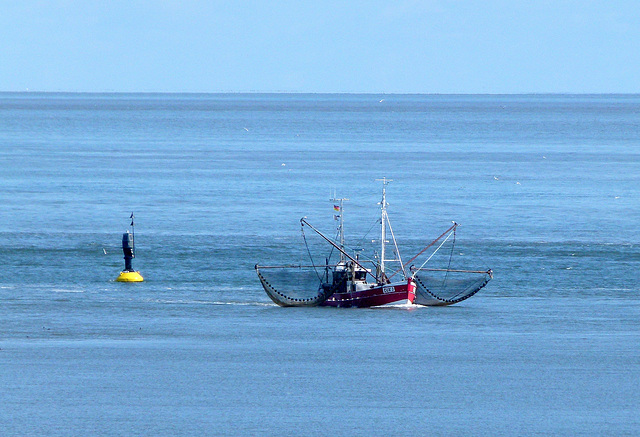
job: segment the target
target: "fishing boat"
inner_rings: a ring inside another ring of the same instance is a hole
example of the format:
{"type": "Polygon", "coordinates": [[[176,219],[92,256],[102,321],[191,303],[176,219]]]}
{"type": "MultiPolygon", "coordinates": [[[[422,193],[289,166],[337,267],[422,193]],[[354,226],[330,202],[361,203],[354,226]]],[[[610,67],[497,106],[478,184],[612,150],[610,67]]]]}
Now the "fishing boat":
{"type": "Polygon", "coordinates": [[[361,258],[359,249],[350,249],[345,246],[344,226],[344,202],[347,198],[333,198],[335,214],[334,218],[339,221],[337,239],[331,239],[308,222],[306,217],[300,219],[302,234],[312,264],[306,265],[255,266],[258,277],[267,295],[278,305],[288,307],[321,306],[344,307],[372,307],[398,303],[433,306],[451,305],[471,297],[487,284],[493,275],[491,270],[430,269],[425,266],[435,253],[455,234],[458,224],[454,222],[452,226],[407,262],[403,263],[395,236],[387,213],[386,186],[393,180],[382,178],[382,199],[380,203],[380,249],[371,259],[361,258]],[[339,253],[336,263],[330,263],[330,255],[323,264],[315,264],[308,246],[305,228],[309,229],[339,253]],[[413,263],[429,249],[440,244],[421,266],[417,267],[413,263]],[[393,247],[391,258],[386,245],[392,243],[393,247]],[[462,274],[474,276],[460,279],[453,276],[462,274]],[[395,272],[388,267],[395,264],[395,272]],[[434,277],[436,273],[441,277],[434,277]]]}

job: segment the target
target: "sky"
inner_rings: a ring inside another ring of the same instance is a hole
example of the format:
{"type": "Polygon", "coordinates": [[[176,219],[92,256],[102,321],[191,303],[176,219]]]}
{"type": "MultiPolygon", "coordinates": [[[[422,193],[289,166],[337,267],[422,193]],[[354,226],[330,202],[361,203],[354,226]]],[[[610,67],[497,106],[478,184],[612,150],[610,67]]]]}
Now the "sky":
{"type": "Polygon", "coordinates": [[[640,93],[640,1],[636,0],[477,0],[324,0],[223,0],[124,0],[0,0],[0,91],[137,92],[287,92],[326,93],[640,93]]]}

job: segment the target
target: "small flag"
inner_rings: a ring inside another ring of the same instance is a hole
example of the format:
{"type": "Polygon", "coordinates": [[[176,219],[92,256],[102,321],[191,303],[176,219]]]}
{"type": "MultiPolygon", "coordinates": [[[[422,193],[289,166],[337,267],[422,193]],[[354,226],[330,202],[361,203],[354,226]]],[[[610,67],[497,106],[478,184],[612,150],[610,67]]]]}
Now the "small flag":
{"type": "Polygon", "coordinates": [[[334,210],[339,212],[340,210],[340,206],[338,205],[334,205],[334,210]]]}
{"type": "Polygon", "coordinates": [[[340,216],[341,215],[334,215],[334,220],[337,220],[335,221],[339,220],[340,216]]]}

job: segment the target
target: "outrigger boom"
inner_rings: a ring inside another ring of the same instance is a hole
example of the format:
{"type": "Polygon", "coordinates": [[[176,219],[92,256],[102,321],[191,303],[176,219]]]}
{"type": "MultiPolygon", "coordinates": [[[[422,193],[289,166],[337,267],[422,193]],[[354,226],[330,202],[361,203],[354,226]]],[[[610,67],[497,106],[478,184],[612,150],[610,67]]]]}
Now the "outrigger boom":
{"type": "MultiPolygon", "coordinates": [[[[341,247],[334,242],[323,234],[318,230],[306,221],[304,217],[300,219],[301,226],[307,225],[321,237],[339,251],[343,255],[358,266],[365,270],[368,270],[360,264],[358,260],[350,255],[341,247]]],[[[330,266],[325,266],[328,267],[330,266]]]]}

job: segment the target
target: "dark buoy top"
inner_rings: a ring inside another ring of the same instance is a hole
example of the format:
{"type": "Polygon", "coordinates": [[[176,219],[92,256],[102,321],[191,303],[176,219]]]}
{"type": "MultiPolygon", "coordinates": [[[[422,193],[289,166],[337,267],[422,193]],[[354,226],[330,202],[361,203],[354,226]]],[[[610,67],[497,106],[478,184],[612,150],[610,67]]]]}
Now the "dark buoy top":
{"type": "Polygon", "coordinates": [[[124,254],[125,266],[124,272],[130,272],[134,271],[132,267],[132,260],[135,256],[134,249],[133,235],[128,231],[123,234],[122,241],[122,246],[124,254]]]}
{"type": "MultiPolygon", "coordinates": [[[[122,240],[122,245],[125,263],[125,268],[115,280],[119,282],[142,282],[143,278],[139,272],[133,270],[132,263],[132,259],[135,258],[135,248],[134,233],[127,230],[123,235],[122,240]]],[[[131,228],[134,229],[134,216],[132,212],[131,217],[131,228]]]]}

